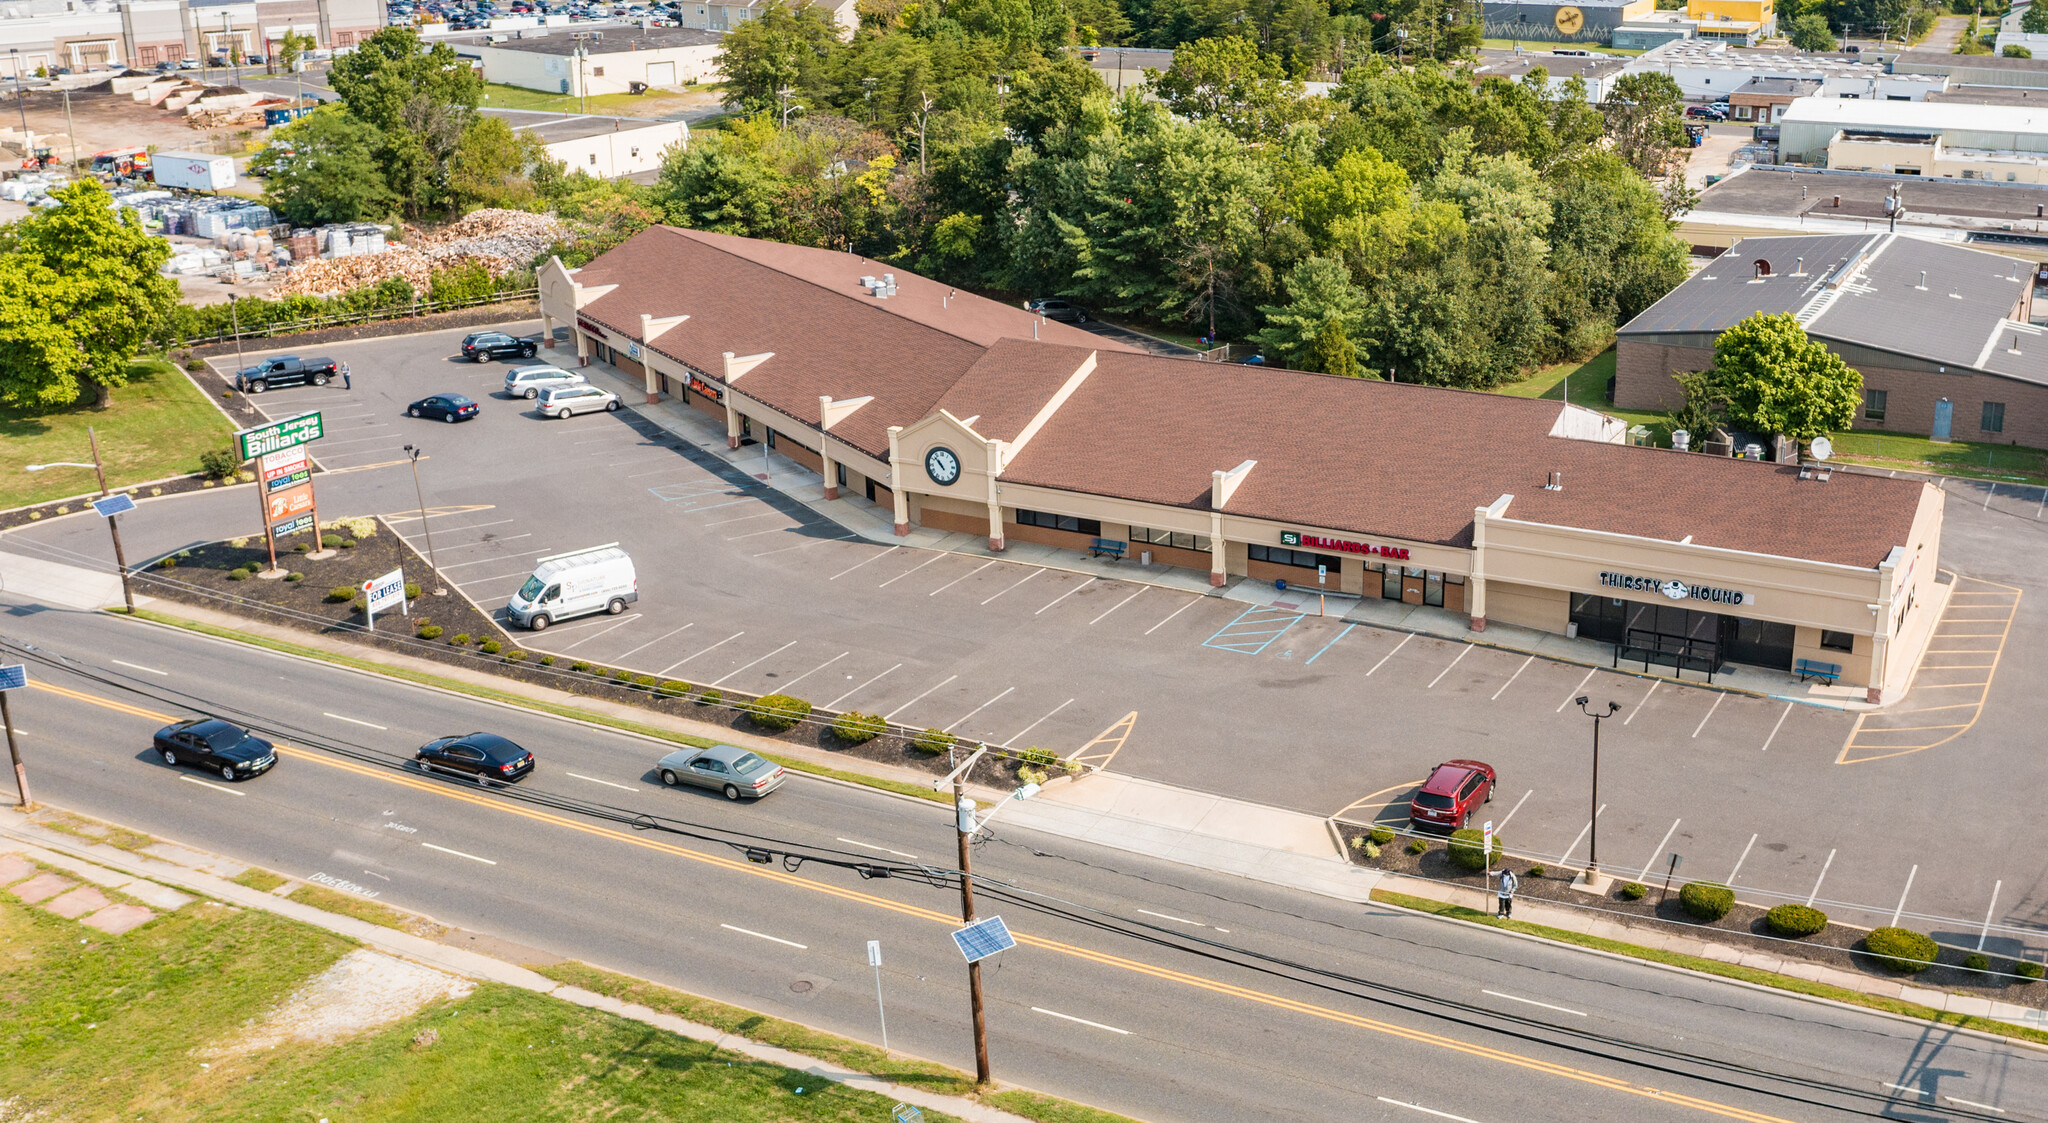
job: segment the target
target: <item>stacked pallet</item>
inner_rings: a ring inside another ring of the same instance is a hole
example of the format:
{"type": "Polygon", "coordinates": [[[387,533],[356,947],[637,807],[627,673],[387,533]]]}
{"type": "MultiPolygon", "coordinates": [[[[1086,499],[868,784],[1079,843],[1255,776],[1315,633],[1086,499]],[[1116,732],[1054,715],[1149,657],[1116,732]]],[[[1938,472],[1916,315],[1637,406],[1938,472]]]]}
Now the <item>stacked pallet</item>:
{"type": "Polygon", "coordinates": [[[515,267],[531,263],[552,246],[573,237],[569,228],[552,216],[512,210],[488,208],[475,211],[456,222],[432,231],[407,227],[407,241],[439,262],[464,257],[483,259],[497,276],[515,267]],[[494,260],[505,264],[490,264],[494,260]]]}

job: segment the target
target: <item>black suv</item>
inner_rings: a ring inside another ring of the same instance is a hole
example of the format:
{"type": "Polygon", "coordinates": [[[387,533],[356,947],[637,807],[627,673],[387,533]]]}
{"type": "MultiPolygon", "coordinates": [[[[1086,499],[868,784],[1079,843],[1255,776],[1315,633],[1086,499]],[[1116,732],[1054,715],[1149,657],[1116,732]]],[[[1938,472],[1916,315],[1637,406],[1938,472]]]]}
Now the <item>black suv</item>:
{"type": "Polygon", "coordinates": [[[532,771],[535,766],[533,754],[510,740],[491,733],[478,732],[462,736],[438,738],[420,747],[416,754],[416,763],[424,771],[444,771],[473,778],[479,785],[486,785],[493,780],[508,783],[532,771]]]}
{"type": "Polygon", "coordinates": [[[464,339],[461,348],[462,354],[473,361],[481,363],[504,358],[531,358],[537,353],[537,344],[532,341],[523,341],[504,333],[496,332],[471,333],[464,339]]]}

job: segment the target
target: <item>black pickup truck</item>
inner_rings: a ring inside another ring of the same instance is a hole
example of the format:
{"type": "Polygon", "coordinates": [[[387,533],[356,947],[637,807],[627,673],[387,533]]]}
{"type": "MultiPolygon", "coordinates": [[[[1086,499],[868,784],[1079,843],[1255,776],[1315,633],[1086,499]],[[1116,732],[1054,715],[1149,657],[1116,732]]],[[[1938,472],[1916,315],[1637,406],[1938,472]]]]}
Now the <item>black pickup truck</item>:
{"type": "Polygon", "coordinates": [[[296,356],[279,356],[237,371],[234,378],[236,388],[245,393],[260,393],[270,388],[305,384],[324,385],[339,374],[338,362],[329,358],[302,359],[296,356]]]}

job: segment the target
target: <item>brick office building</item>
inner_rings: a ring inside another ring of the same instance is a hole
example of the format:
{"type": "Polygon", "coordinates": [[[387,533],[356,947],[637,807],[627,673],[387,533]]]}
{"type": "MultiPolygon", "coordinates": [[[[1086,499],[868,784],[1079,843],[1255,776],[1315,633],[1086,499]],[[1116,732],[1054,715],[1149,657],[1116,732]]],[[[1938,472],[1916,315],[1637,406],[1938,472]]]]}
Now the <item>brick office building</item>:
{"type": "Polygon", "coordinates": [[[2048,447],[2048,334],[2030,322],[2034,272],[2011,257],[1890,233],[1746,238],[1617,332],[1617,407],[1658,411],[1676,406],[1682,398],[1673,374],[1711,368],[1714,343],[1720,332],[1757,312],[1794,314],[1810,336],[1836,353],[1863,376],[1864,396],[1854,427],[1954,439],[2048,447]]]}

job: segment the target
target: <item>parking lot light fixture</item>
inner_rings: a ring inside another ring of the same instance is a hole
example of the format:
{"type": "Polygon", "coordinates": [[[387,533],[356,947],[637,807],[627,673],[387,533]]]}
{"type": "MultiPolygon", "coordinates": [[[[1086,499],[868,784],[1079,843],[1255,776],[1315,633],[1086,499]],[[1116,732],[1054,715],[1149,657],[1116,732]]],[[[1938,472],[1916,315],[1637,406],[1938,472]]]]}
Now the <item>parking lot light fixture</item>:
{"type": "Polygon", "coordinates": [[[441,576],[431,539],[431,531],[418,474],[417,463],[423,451],[408,443],[403,448],[410,460],[421,517],[423,531],[427,543],[430,565],[434,572],[435,585],[431,595],[440,596],[447,596],[447,589],[441,583],[441,576]]]}
{"type": "MultiPolygon", "coordinates": [[[[110,496],[97,443],[95,426],[88,426],[88,435],[94,460],[90,463],[74,462],[58,462],[24,465],[26,471],[34,472],[59,467],[92,468],[95,472],[102,498],[110,496]]],[[[117,567],[121,581],[125,605],[131,616],[135,610],[134,596],[124,551],[118,530],[118,515],[107,515],[106,520],[110,530],[117,567]]]]}
{"type": "Polygon", "coordinates": [[[1597,856],[1597,817],[1600,805],[1598,795],[1599,740],[1601,723],[1619,712],[1619,704],[1610,700],[1603,714],[1588,709],[1589,697],[1581,695],[1574,700],[1579,709],[1594,720],[1591,797],[1589,827],[1590,841],[1588,867],[1574,886],[1592,891],[1604,891],[1607,880],[1600,875],[1597,856]]]}

